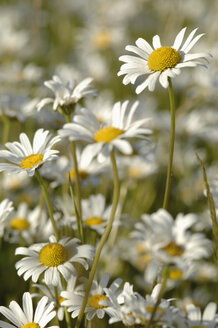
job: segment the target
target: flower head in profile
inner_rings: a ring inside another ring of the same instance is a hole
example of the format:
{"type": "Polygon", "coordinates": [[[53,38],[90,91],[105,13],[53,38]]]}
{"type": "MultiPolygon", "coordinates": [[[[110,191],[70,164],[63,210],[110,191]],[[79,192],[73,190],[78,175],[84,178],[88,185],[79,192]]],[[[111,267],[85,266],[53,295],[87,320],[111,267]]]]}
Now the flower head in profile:
{"type": "Polygon", "coordinates": [[[18,261],[15,266],[18,271],[18,275],[24,274],[24,281],[31,277],[33,282],[37,282],[41,274],[44,273],[44,279],[46,284],[55,286],[61,283],[60,276],[67,280],[69,279],[70,275],[76,273],[73,263],[80,263],[87,271],[88,267],[87,260],[92,260],[94,248],[89,245],[78,245],[79,241],[77,238],[71,239],[68,237],[63,238],[58,241],[52,235],[49,239],[49,243],[40,243],[32,245],[28,248],[22,247],[18,247],[15,252],[16,255],[24,255],[25,257],[18,261]]]}
{"type": "Polygon", "coordinates": [[[29,139],[25,133],[20,133],[20,142],[10,142],[6,143],[7,150],[0,150],[0,158],[5,159],[11,163],[0,163],[0,172],[6,170],[10,173],[17,173],[21,172],[26,171],[29,176],[33,176],[36,168],[37,168],[46,162],[57,158],[58,150],[51,150],[52,146],[60,140],[59,135],[51,139],[51,135],[48,130],[38,129],[35,134],[33,140],[33,145],[31,145],[29,139]]]}
{"type": "MultiPolygon", "coordinates": [[[[9,305],[9,309],[3,306],[0,306],[0,313],[4,315],[11,323],[5,322],[0,320],[0,327],[5,328],[41,328],[48,327],[47,324],[55,317],[56,313],[53,309],[54,309],[54,303],[48,302],[48,298],[46,296],[42,297],[38,303],[34,314],[32,300],[30,293],[28,292],[23,294],[22,304],[23,310],[16,301],[11,301],[9,305]]],[[[58,328],[58,326],[50,326],[50,328],[58,328]]]]}
{"type": "Polygon", "coordinates": [[[150,120],[147,118],[140,118],[136,115],[140,112],[140,108],[138,108],[138,103],[137,101],[130,105],[129,106],[129,101],[124,101],[123,103],[119,102],[115,103],[112,109],[111,119],[109,124],[100,124],[92,112],[82,107],[80,114],[74,116],[72,123],[65,124],[63,128],[59,130],[59,134],[63,137],[68,137],[72,140],[80,140],[88,143],[91,145],[86,146],[83,152],[83,157],[88,164],[96,155],[98,161],[101,162],[105,161],[108,157],[110,152],[114,147],[125,154],[132,154],[132,148],[130,144],[126,139],[131,138],[139,138],[146,139],[145,134],[151,134],[152,131],[143,125],[150,120]]]}
{"type": "Polygon", "coordinates": [[[136,46],[130,45],[126,45],[126,50],[134,53],[138,56],[124,55],[118,59],[124,62],[117,76],[125,75],[123,81],[125,85],[130,83],[135,84],[137,77],[144,75],[148,75],[148,77],[141,83],[137,86],[136,91],[137,94],[141,93],[146,87],[152,92],[155,88],[156,81],[159,79],[160,84],[165,88],[169,86],[168,78],[173,78],[181,73],[181,68],[188,67],[194,67],[200,65],[205,66],[201,61],[203,58],[205,61],[209,54],[203,52],[199,53],[189,54],[191,49],[204,34],[200,34],[194,37],[197,30],[197,28],[191,32],[183,44],[182,44],[186,28],[185,26],[178,34],[172,46],[161,46],[160,36],[156,35],[154,36],[152,41],[153,47],[145,40],[141,38],[137,39],[136,46]]]}
{"type": "Polygon", "coordinates": [[[91,83],[94,80],[91,78],[87,78],[83,80],[77,84],[75,80],[69,81],[66,83],[62,81],[59,77],[55,75],[52,80],[46,81],[44,83],[45,86],[53,91],[54,95],[54,98],[45,98],[40,101],[37,106],[38,111],[47,105],[51,103],[53,104],[53,110],[57,110],[60,105],[61,108],[68,106],[73,105],[79,101],[82,97],[92,96],[96,94],[96,92],[91,83]]]}

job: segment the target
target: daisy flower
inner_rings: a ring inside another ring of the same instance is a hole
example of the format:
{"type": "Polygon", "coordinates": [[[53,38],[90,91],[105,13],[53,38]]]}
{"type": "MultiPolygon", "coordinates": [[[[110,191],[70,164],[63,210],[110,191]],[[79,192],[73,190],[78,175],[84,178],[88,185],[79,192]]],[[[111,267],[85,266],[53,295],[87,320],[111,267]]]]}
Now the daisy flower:
{"type": "MultiPolygon", "coordinates": [[[[60,295],[63,290],[62,286],[59,284],[56,286],[44,284],[46,283],[43,280],[43,284],[34,284],[33,286],[38,288],[40,292],[44,295],[47,296],[50,302],[54,302],[55,306],[56,309],[57,307],[57,312],[58,320],[62,321],[64,317],[64,308],[63,304],[64,298],[60,295]]],[[[81,287],[83,285],[76,285],[77,280],[77,276],[75,276],[71,275],[69,279],[68,279],[66,291],[71,291],[71,293],[80,293],[81,287]]],[[[41,297],[40,293],[36,293],[32,296],[37,297],[41,297]]]]}
{"type": "Polygon", "coordinates": [[[37,168],[46,162],[57,158],[58,150],[51,150],[52,146],[56,143],[60,141],[59,135],[51,139],[51,136],[48,130],[38,129],[35,134],[33,140],[33,147],[31,144],[28,137],[25,133],[21,133],[19,138],[21,142],[10,142],[6,143],[7,150],[0,150],[0,158],[7,160],[12,163],[0,163],[0,172],[3,171],[8,170],[9,173],[17,173],[21,172],[26,171],[29,176],[33,176],[36,168],[37,168]]]}
{"type": "Polygon", "coordinates": [[[66,83],[61,80],[57,75],[54,75],[52,80],[46,81],[44,83],[45,86],[53,91],[55,98],[45,98],[40,101],[37,106],[38,111],[47,105],[51,103],[53,104],[53,110],[57,110],[59,106],[61,107],[65,107],[76,104],[80,99],[84,97],[96,95],[96,92],[91,84],[93,80],[92,78],[87,78],[83,80],[77,84],[75,80],[69,81],[66,83]]]}
{"type": "Polygon", "coordinates": [[[48,240],[49,237],[52,233],[53,229],[50,220],[48,220],[46,212],[38,206],[31,210],[28,207],[27,203],[21,202],[16,211],[13,212],[8,220],[6,230],[3,238],[11,243],[19,243],[20,236],[27,246],[35,242],[44,241],[48,240]]]}
{"type": "Polygon", "coordinates": [[[202,233],[193,233],[187,230],[197,221],[197,217],[193,214],[184,215],[179,213],[174,221],[172,217],[165,209],[161,209],[151,215],[142,215],[142,222],[137,223],[135,226],[135,230],[132,234],[132,236],[143,243],[145,248],[152,256],[156,260],[160,263],[171,263],[178,264],[184,261],[191,263],[195,260],[201,259],[210,255],[211,249],[211,243],[202,233]]]}
{"type": "MultiPolygon", "coordinates": [[[[81,204],[82,206],[82,220],[84,227],[86,227],[96,231],[100,234],[103,234],[104,231],[109,219],[111,211],[111,205],[110,205],[106,207],[106,203],[105,198],[103,195],[99,194],[95,195],[91,195],[89,199],[84,199],[81,204]]],[[[119,209],[118,211],[117,209],[117,213],[116,215],[118,216],[119,209]]]]}
{"type": "Polygon", "coordinates": [[[181,73],[181,68],[187,67],[204,66],[199,60],[205,59],[210,55],[204,52],[192,54],[189,53],[192,48],[204,34],[200,34],[194,37],[197,30],[197,28],[192,31],[182,45],[183,40],[186,29],[186,26],[178,33],[172,46],[161,46],[160,36],[156,35],[154,36],[152,41],[153,47],[145,40],[141,38],[137,39],[136,46],[130,45],[126,45],[126,50],[134,53],[138,56],[123,55],[118,59],[124,62],[117,76],[125,75],[123,82],[125,85],[130,83],[135,84],[137,77],[144,75],[148,75],[148,77],[141,83],[137,86],[136,91],[137,94],[141,93],[146,87],[152,92],[155,88],[156,81],[159,79],[160,84],[165,88],[169,86],[168,78],[173,78],[181,73]]]}
{"type": "Polygon", "coordinates": [[[4,199],[0,204],[0,237],[4,236],[3,235],[4,229],[7,223],[8,219],[8,218],[10,214],[13,210],[13,204],[10,200],[6,199],[4,199]]]}
{"type": "MultiPolygon", "coordinates": [[[[92,320],[96,314],[99,319],[103,319],[107,306],[100,303],[107,300],[107,297],[105,295],[104,289],[107,287],[107,290],[114,294],[119,287],[122,281],[120,278],[115,279],[108,288],[109,279],[110,277],[109,273],[104,273],[99,282],[94,278],[90,292],[86,308],[85,309],[86,316],[88,320],[92,320]]],[[[68,311],[73,313],[71,315],[73,318],[78,317],[85,293],[83,292],[72,293],[72,291],[65,291],[60,294],[64,298],[63,305],[68,307],[68,311]]],[[[85,284],[84,287],[85,289],[85,284]]]]}
{"type": "Polygon", "coordinates": [[[213,328],[217,326],[218,320],[218,314],[216,314],[217,306],[214,302],[210,302],[206,307],[203,312],[202,315],[199,307],[195,307],[192,303],[186,306],[187,316],[187,321],[188,327],[197,327],[213,328]]]}
{"type": "Polygon", "coordinates": [[[81,109],[81,114],[75,115],[72,123],[65,124],[63,128],[59,130],[59,134],[63,137],[68,137],[72,140],[79,140],[92,143],[86,147],[83,152],[84,157],[88,163],[97,155],[97,161],[102,162],[108,158],[110,152],[114,147],[123,153],[128,154],[132,153],[132,148],[129,142],[125,139],[134,137],[145,138],[144,134],[150,134],[151,130],[142,126],[149,121],[147,118],[135,119],[137,113],[138,101],[135,102],[129,107],[129,100],[122,103],[120,102],[115,103],[112,109],[112,114],[111,121],[108,125],[100,124],[92,112],[84,108],[81,109]]]}
{"type": "Polygon", "coordinates": [[[68,280],[71,274],[75,274],[76,270],[73,265],[73,263],[80,263],[87,271],[88,267],[88,264],[86,260],[92,260],[94,250],[92,246],[88,245],[84,245],[78,246],[79,240],[75,238],[71,239],[67,237],[61,239],[57,242],[56,238],[52,235],[49,239],[49,243],[40,243],[32,245],[28,248],[22,247],[17,248],[14,255],[22,255],[26,256],[16,263],[15,267],[19,276],[24,274],[24,281],[31,277],[33,282],[37,282],[41,274],[44,273],[44,277],[45,283],[56,286],[56,285],[60,284],[60,276],[62,275],[66,281],[68,280]]]}
{"type": "MultiPolygon", "coordinates": [[[[42,328],[47,327],[48,322],[49,322],[55,317],[56,313],[55,311],[51,311],[54,309],[54,304],[48,302],[48,298],[46,296],[42,297],[38,303],[34,314],[32,300],[30,293],[27,292],[23,294],[22,304],[23,302],[23,310],[16,301],[12,301],[9,305],[9,309],[3,306],[0,306],[0,311],[11,323],[0,321],[0,327],[5,328],[42,328]]],[[[50,326],[50,328],[55,328],[59,326],[50,326]]]]}

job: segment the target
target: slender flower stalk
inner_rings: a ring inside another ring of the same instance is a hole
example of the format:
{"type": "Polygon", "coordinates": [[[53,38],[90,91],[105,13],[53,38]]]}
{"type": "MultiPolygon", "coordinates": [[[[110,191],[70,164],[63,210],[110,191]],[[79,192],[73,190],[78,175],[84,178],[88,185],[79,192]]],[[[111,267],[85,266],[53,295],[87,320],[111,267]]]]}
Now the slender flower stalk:
{"type": "Polygon", "coordinates": [[[155,304],[150,318],[146,327],[147,328],[151,328],[149,327],[153,324],[153,320],[158,309],[158,307],[160,303],[166,287],[167,282],[169,275],[170,269],[168,265],[163,269],[162,273],[163,279],[161,287],[158,295],[157,300],[155,304]]]}
{"type": "Polygon", "coordinates": [[[167,209],[169,196],[170,190],[171,177],[172,173],[173,157],[174,150],[175,134],[175,106],[173,90],[172,85],[171,78],[168,78],[169,85],[168,87],[170,104],[171,120],[170,142],[170,148],[169,153],[168,166],[166,182],[165,189],[163,205],[164,210],[165,209],[167,209]]]}
{"type": "Polygon", "coordinates": [[[70,178],[69,176],[70,193],[74,207],[76,219],[77,225],[77,227],[79,238],[84,245],[85,240],[84,239],[84,234],[83,230],[82,219],[79,215],[75,200],[74,194],[73,191],[72,183],[70,178]]]}
{"type": "Polygon", "coordinates": [[[207,177],[206,170],[203,163],[197,153],[196,156],[200,164],[202,170],[204,182],[205,185],[208,202],[210,213],[212,224],[212,228],[215,246],[215,250],[216,260],[218,263],[218,225],[217,221],[216,210],[213,197],[211,191],[210,192],[210,187],[208,183],[207,177]]]}
{"type": "MultiPolygon", "coordinates": [[[[72,154],[74,167],[75,173],[75,181],[76,191],[77,201],[76,203],[80,220],[81,220],[82,215],[81,202],[81,194],[80,181],[78,165],[76,154],[76,145],[74,141],[70,141],[72,154]]],[[[70,114],[66,114],[65,117],[67,123],[70,123],[71,121],[71,119],[70,114]]]]}
{"type": "Polygon", "coordinates": [[[110,233],[115,216],[116,211],[119,199],[120,189],[120,185],[119,183],[117,167],[114,153],[113,149],[110,154],[113,172],[113,176],[114,186],[113,194],[112,207],[110,217],[104,233],[101,238],[98,246],[90,273],[86,289],[86,293],[84,297],[83,301],[78,318],[76,323],[75,328],[79,328],[80,327],[83,316],[87,302],[89,294],[92,284],[97,267],[102,249],[106,242],[110,233]]]}
{"type": "Polygon", "coordinates": [[[44,198],[46,203],[50,218],[53,228],[55,236],[58,242],[59,238],[58,231],[56,226],[53,214],[53,212],[50,200],[48,194],[46,186],[37,168],[35,171],[35,173],[36,177],[40,185],[44,195],[44,198]]]}

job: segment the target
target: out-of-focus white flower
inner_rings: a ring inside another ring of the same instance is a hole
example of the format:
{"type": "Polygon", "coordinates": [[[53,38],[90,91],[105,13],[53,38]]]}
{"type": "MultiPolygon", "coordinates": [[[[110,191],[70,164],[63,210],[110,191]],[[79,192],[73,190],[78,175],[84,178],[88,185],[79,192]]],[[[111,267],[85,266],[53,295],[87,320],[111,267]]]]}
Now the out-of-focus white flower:
{"type": "Polygon", "coordinates": [[[2,237],[4,230],[5,227],[7,223],[7,220],[10,214],[13,210],[13,203],[8,199],[4,199],[0,204],[0,237],[2,237]]]}
{"type": "Polygon", "coordinates": [[[205,308],[202,314],[200,308],[195,306],[192,304],[190,304],[186,306],[187,316],[188,317],[187,322],[188,327],[198,326],[199,327],[212,328],[216,327],[218,322],[218,314],[216,313],[217,307],[217,306],[214,302],[210,302],[205,308]]]}
{"type": "Polygon", "coordinates": [[[154,259],[161,263],[172,263],[176,264],[184,261],[188,263],[209,256],[211,252],[211,243],[202,233],[194,233],[187,231],[197,220],[197,216],[193,214],[184,215],[179,213],[174,221],[172,217],[165,209],[161,209],[151,215],[142,215],[142,222],[136,223],[135,230],[132,234],[132,236],[143,243],[144,243],[145,249],[150,252],[153,258],[154,259]]]}
{"type": "Polygon", "coordinates": [[[40,110],[47,105],[51,103],[53,104],[53,110],[57,110],[59,106],[62,107],[66,107],[72,105],[73,105],[78,102],[81,98],[89,96],[92,96],[96,94],[96,92],[91,84],[93,80],[92,78],[87,78],[81,81],[80,83],[76,84],[76,81],[73,80],[69,82],[65,83],[57,76],[55,75],[52,80],[46,81],[44,82],[45,86],[52,90],[54,94],[55,98],[45,98],[38,103],[37,108],[38,112],[40,110]]]}
{"type": "Polygon", "coordinates": [[[0,95],[0,113],[9,117],[16,118],[20,121],[22,122],[26,120],[26,118],[32,114],[35,107],[38,102],[37,98],[33,99],[29,99],[26,95],[22,95],[2,94],[4,95],[0,95]]]}

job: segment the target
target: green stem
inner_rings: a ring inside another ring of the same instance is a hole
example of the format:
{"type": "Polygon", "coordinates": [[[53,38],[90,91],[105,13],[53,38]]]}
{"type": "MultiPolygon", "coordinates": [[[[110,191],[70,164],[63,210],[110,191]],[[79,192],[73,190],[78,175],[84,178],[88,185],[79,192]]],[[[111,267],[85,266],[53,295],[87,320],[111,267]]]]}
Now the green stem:
{"type": "Polygon", "coordinates": [[[43,192],[45,201],[46,203],[50,218],[53,228],[55,236],[58,242],[59,238],[58,233],[55,222],[53,215],[53,213],[51,203],[48,194],[46,186],[37,168],[35,171],[36,178],[37,178],[43,192]]]}
{"type": "Polygon", "coordinates": [[[85,295],[83,301],[78,318],[76,323],[75,328],[79,328],[83,317],[89,294],[92,284],[97,267],[102,249],[106,242],[110,233],[115,216],[116,211],[119,199],[119,194],[120,188],[116,163],[114,152],[114,150],[112,150],[110,155],[111,159],[112,166],[113,172],[114,187],[113,194],[112,207],[110,217],[108,223],[102,236],[99,243],[92,266],[90,273],[85,295]]]}
{"type": "MultiPolygon", "coordinates": [[[[76,154],[76,145],[74,141],[70,141],[72,154],[74,167],[75,173],[75,183],[76,189],[77,203],[77,207],[80,219],[81,217],[82,219],[81,199],[81,195],[80,180],[78,165],[76,154]]],[[[70,114],[66,114],[65,117],[67,123],[69,123],[71,122],[71,118],[70,114]]]]}
{"type": "Polygon", "coordinates": [[[168,90],[169,94],[170,106],[171,118],[171,122],[170,141],[170,147],[168,163],[167,177],[166,182],[164,198],[163,204],[163,208],[167,210],[169,196],[170,188],[171,177],[172,173],[173,157],[174,150],[175,134],[175,107],[173,91],[171,79],[169,78],[168,77],[169,85],[168,90]]]}
{"type": "Polygon", "coordinates": [[[163,279],[161,287],[158,295],[157,300],[155,304],[150,318],[146,327],[146,328],[150,328],[150,327],[153,323],[154,318],[157,311],[166,287],[168,276],[169,278],[169,272],[170,270],[168,265],[163,269],[162,273],[163,279]]]}
{"type": "Polygon", "coordinates": [[[74,207],[74,210],[76,215],[77,229],[79,238],[81,241],[83,245],[85,241],[84,239],[84,236],[82,220],[79,215],[77,207],[75,201],[74,197],[72,184],[69,176],[69,183],[70,193],[74,207]]]}

